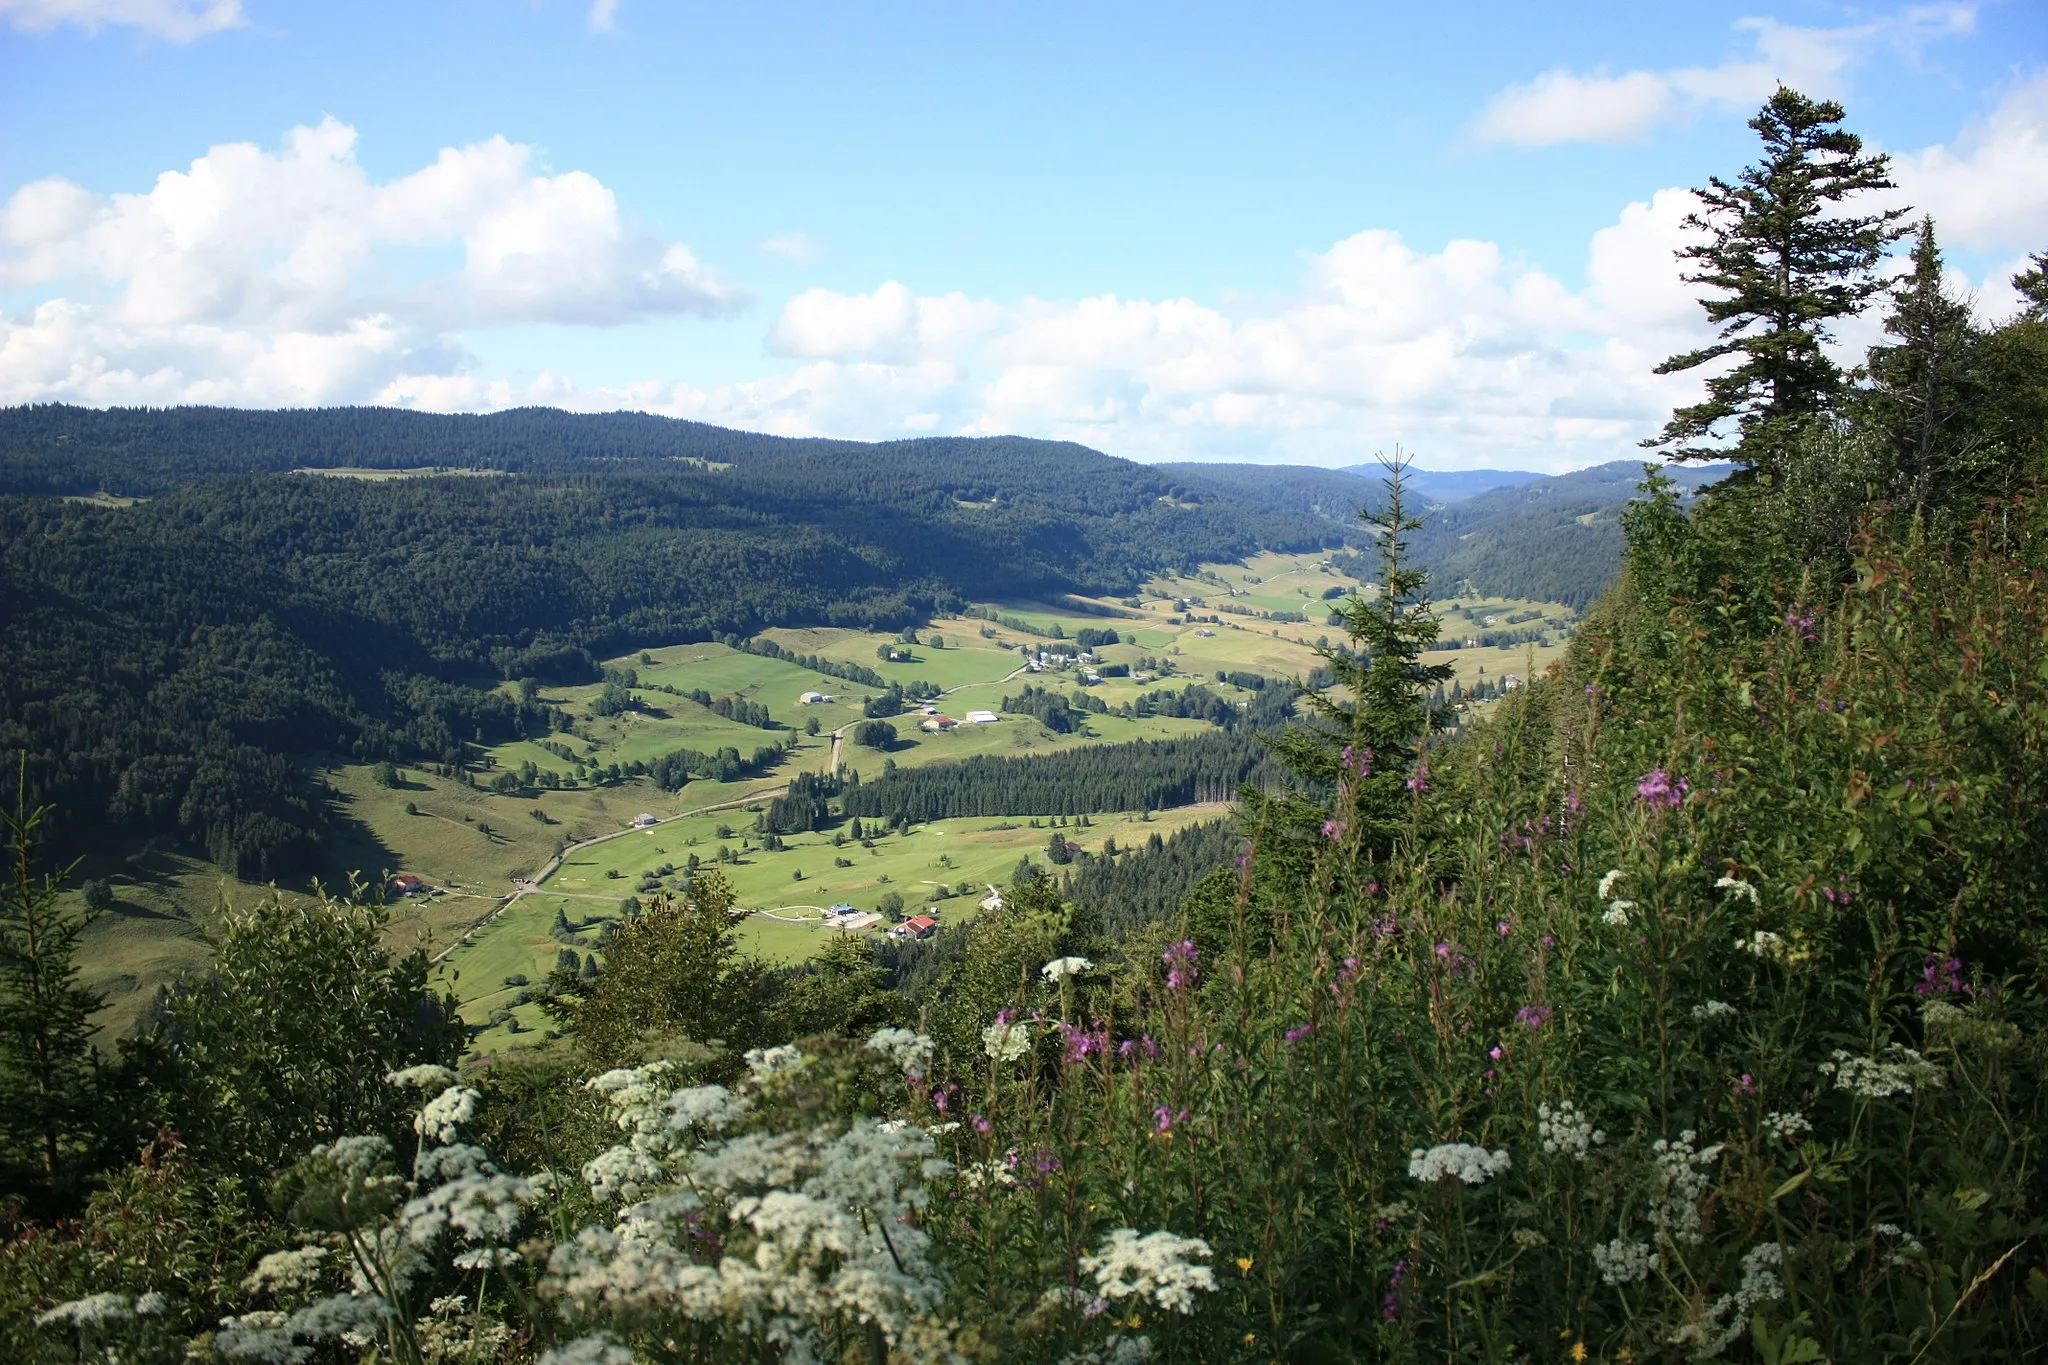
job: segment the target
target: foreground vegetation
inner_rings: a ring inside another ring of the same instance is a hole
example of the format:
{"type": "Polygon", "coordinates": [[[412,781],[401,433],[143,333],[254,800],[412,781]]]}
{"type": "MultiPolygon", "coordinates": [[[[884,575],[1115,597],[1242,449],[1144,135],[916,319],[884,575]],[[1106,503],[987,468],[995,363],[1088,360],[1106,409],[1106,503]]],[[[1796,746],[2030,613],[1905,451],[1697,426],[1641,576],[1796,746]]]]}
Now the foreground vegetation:
{"type": "MultiPolygon", "coordinates": [[[[1896,224],[1820,211],[1882,180],[1830,107],[1782,90],[1756,121],[1767,150],[1717,224],[1712,300],[1773,280],[1793,296],[1729,309],[1733,379],[1673,424],[1674,441],[1734,428],[1738,473],[1688,509],[1654,472],[1627,518],[1627,575],[1588,615],[1558,663],[1457,736],[1430,702],[1445,675],[1397,484],[1376,517],[1379,593],[1346,599],[1324,682],[1274,750],[1291,780],[1243,793],[1221,861],[1183,897],[1132,915],[1027,863],[973,922],[881,956],[849,936],[804,969],[776,972],[741,948],[732,882],[714,865],[623,917],[594,972],[562,963],[535,993],[559,1040],[456,1071],[464,1039],[420,959],[387,956],[376,907],[266,903],[230,921],[212,977],[173,994],[149,1030],[95,1063],[69,962],[77,925],[28,865],[34,831],[22,822],[0,956],[8,1178],[23,1222],[0,1252],[0,1341],[13,1358],[600,1362],[746,1360],[2026,1360],[2048,1348],[2048,1194],[2035,1153],[2048,1127],[2043,781],[2048,745],[2048,255],[2018,281],[2031,310],[1992,328],[1945,300],[1930,226],[1862,384],[1828,367],[1813,332],[1854,309],[1896,224]],[[1733,268],[1790,238],[1802,271],[1733,268]]],[[[1141,855],[1183,880],[1165,842],[1141,855]]]]}

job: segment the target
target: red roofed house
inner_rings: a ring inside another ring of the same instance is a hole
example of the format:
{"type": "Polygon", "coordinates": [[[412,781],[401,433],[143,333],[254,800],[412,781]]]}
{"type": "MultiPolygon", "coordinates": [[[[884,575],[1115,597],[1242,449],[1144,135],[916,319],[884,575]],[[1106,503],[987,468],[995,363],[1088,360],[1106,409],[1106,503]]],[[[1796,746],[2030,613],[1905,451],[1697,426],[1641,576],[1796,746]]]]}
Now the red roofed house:
{"type": "Polygon", "coordinates": [[[399,874],[391,879],[389,885],[391,892],[396,895],[403,896],[424,893],[430,889],[423,878],[414,874],[399,874]]]}
{"type": "Polygon", "coordinates": [[[937,921],[929,916],[915,916],[892,928],[889,932],[893,935],[919,939],[927,937],[938,928],[937,921]]]}

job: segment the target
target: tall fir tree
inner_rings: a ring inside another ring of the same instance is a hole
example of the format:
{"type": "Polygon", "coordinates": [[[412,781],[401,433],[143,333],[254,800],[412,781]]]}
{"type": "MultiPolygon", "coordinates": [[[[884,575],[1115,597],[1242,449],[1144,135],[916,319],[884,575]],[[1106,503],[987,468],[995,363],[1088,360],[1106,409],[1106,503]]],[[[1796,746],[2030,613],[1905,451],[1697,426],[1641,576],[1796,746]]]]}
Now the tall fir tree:
{"type": "Polygon", "coordinates": [[[1406,557],[1408,537],[1422,526],[1405,505],[1405,462],[1398,454],[1386,465],[1385,498],[1379,509],[1362,509],[1361,516],[1378,546],[1378,592],[1348,596],[1337,607],[1349,644],[1318,649],[1333,679],[1332,686],[1303,692],[1309,723],[1290,727],[1274,745],[1278,757],[1319,795],[1315,801],[1296,799],[1289,824],[1309,826],[1316,838],[1344,845],[1369,860],[1389,852],[1413,797],[1427,790],[1427,772],[1417,763],[1424,739],[1444,718],[1427,704],[1433,692],[1454,675],[1450,664],[1425,664],[1421,656],[1437,639],[1440,626],[1426,598],[1427,574],[1406,557]]]}
{"type": "Polygon", "coordinates": [[[0,1136],[0,1170],[13,1167],[8,1183],[29,1194],[35,1204],[60,1207],[75,1193],[80,1159],[91,1138],[98,1069],[91,1041],[90,1016],[104,1004],[102,996],[81,984],[75,958],[86,919],[62,904],[63,875],[37,871],[36,856],[47,808],[28,808],[25,763],[14,809],[1,813],[11,866],[0,894],[0,1136]]]}
{"type": "Polygon", "coordinates": [[[1982,430],[1976,421],[1983,397],[1979,366],[1981,339],[1968,302],[1949,295],[1932,217],[1921,222],[1912,255],[1913,269],[1898,286],[1884,329],[1896,342],[1871,348],[1868,359],[1870,416],[1878,429],[1893,476],[1887,494],[1906,510],[1921,514],[1950,491],[1940,485],[1961,472],[1982,445],[1982,430]]]}
{"type": "Polygon", "coordinates": [[[1780,87],[1750,124],[1764,142],[1764,157],[1732,183],[1715,176],[1697,193],[1704,207],[1686,218],[1685,225],[1708,236],[1677,254],[1696,268],[1684,278],[1716,293],[1701,300],[1709,320],[1721,328],[1716,343],[1665,360],[1657,374],[1682,373],[1731,356],[1735,366],[1706,380],[1707,398],[1676,410],[1662,432],[1644,445],[1671,448],[1680,460],[1736,459],[1749,472],[1777,481],[1806,429],[1830,412],[1845,389],[1845,377],[1825,352],[1832,322],[1858,314],[1886,286],[1875,270],[1887,247],[1909,230],[1898,225],[1907,209],[1892,209],[1862,216],[1842,212],[1842,205],[1861,193],[1892,188],[1886,156],[1864,154],[1861,139],[1841,129],[1843,106],[1780,87]],[[1732,449],[1717,443],[1732,434],[1739,440],[1732,449]]]}

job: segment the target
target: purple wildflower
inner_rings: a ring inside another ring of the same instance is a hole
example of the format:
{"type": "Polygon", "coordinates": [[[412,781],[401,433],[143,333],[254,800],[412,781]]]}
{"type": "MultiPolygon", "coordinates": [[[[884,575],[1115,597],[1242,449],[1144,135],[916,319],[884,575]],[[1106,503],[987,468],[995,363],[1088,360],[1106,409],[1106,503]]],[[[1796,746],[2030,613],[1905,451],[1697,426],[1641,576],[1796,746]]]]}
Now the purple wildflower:
{"type": "Polygon", "coordinates": [[[1554,1012],[1553,1007],[1540,1004],[1531,1004],[1520,1008],[1515,1017],[1516,1021],[1532,1031],[1539,1029],[1548,1022],[1554,1012]]]}
{"type": "Polygon", "coordinates": [[[1199,950],[1191,940],[1184,940],[1170,946],[1162,953],[1161,960],[1168,968],[1166,984],[1170,990],[1178,991],[1192,985],[1199,975],[1196,965],[1199,950]]]}
{"type": "Polygon", "coordinates": [[[1690,791],[1690,783],[1685,777],[1669,774],[1660,766],[1654,768],[1638,780],[1637,791],[1639,799],[1650,805],[1661,805],[1674,809],[1683,803],[1690,791]]]}
{"type": "Polygon", "coordinates": [[[1362,777],[1371,776],[1374,753],[1372,747],[1365,747],[1361,750],[1356,750],[1351,746],[1346,746],[1342,752],[1341,761],[1344,767],[1362,777]]]}
{"type": "Polygon", "coordinates": [[[1176,1111],[1169,1105],[1161,1104],[1154,1110],[1155,1132],[1162,1134],[1170,1133],[1175,1123],[1186,1120],[1189,1112],[1184,1109],[1176,1111]]]}
{"type": "Polygon", "coordinates": [[[1287,1030],[1285,1034],[1285,1041],[1290,1046],[1298,1044],[1304,1037],[1314,1032],[1314,1027],[1312,1023],[1304,1023],[1287,1030]]]}
{"type": "Polygon", "coordinates": [[[1430,771],[1427,763],[1418,763],[1405,784],[1409,790],[1418,794],[1426,794],[1429,790],[1429,779],[1430,771]]]}
{"type": "Polygon", "coordinates": [[[1925,998],[1940,994],[1966,993],[1970,989],[1962,979],[1962,961],[1954,956],[1943,959],[1939,953],[1930,952],[1925,955],[1922,979],[1915,986],[1916,992],[1925,998]]]}
{"type": "Polygon", "coordinates": [[[1323,824],[1321,831],[1323,837],[1332,841],[1341,839],[1347,834],[1349,826],[1347,822],[1333,818],[1323,824]]]}
{"type": "Polygon", "coordinates": [[[1384,1320],[1392,1321],[1400,1316],[1403,1305],[1403,1295],[1402,1291],[1409,1267],[1408,1262],[1404,1259],[1398,1259],[1395,1265],[1383,1298],[1382,1315],[1384,1320]]]}
{"type": "Polygon", "coordinates": [[[982,1135],[986,1135],[992,1131],[992,1124],[987,1117],[977,1114],[972,1117],[971,1123],[975,1130],[982,1135]]]}

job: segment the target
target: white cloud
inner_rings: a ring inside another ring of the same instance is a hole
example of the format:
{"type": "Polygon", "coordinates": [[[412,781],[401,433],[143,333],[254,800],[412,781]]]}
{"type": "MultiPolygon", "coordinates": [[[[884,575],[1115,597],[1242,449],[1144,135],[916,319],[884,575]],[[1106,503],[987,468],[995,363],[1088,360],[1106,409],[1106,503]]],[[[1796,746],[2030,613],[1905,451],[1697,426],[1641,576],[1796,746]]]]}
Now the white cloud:
{"type": "Polygon", "coordinates": [[[782,356],[844,359],[862,357],[909,359],[937,352],[955,352],[996,325],[1003,312],[989,300],[973,301],[957,292],[935,297],[916,297],[900,282],[888,281],[869,294],[849,295],[814,287],[795,296],[785,306],[767,341],[771,352],[782,356]]]}
{"type": "Polygon", "coordinates": [[[822,253],[817,243],[801,231],[774,235],[761,240],[757,248],[765,253],[802,264],[815,262],[822,253]]]}
{"type": "Polygon", "coordinates": [[[0,209],[0,287],[42,296],[28,317],[0,319],[0,402],[69,394],[93,402],[128,384],[138,397],[185,394],[185,401],[305,402],[372,390],[415,358],[446,364],[460,350],[443,335],[460,327],[510,323],[621,324],[669,315],[729,315],[745,298],[677,243],[665,242],[628,222],[611,190],[586,172],[544,173],[530,148],[500,138],[442,151],[432,164],[394,181],[373,182],[355,160],[355,130],[332,119],[293,130],[275,152],[246,143],[217,145],[181,171],[164,172],[148,192],[100,196],[56,178],[21,186],[0,209]]]}
{"type": "Polygon", "coordinates": [[[1952,145],[1937,145],[1916,153],[1894,154],[1893,167],[1901,201],[1935,217],[1939,235],[1946,243],[1998,251],[2048,250],[2048,70],[2043,70],[2012,89],[1985,120],[1965,130],[1952,145]]]}
{"type": "Polygon", "coordinates": [[[1848,70],[1877,50],[1888,48],[1911,55],[1933,39],[1970,33],[1975,25],[1975,5],[1947,3],[1914,7],[1865,24],[1831,29],[1803,28],[1768,19],[1743,19],[1735,27],[1750,34],[1755,52],[1717,65],[1582,75],[1558,68],[1498,92],[1473,120],[1473,133],[1482,141],[1537,147],[1573,142],[1624,143],[1646,141],[1660,125],[1687,120],[1703,111],[1747,111],[1764,101],[1781,82],[1814,97],[1843,94],[1848,70]]]}
{"type": "Polygon", "coordinates": [[[611,33],[616,32],[616,19],[619,0],[593,0],[586,17],[586,26],[591,32],[611,33]]]}
{"type": "Polygon", "coordinates": [[[39,34],[64,26],[76,26],[94,34],[106,27],[133,27],[174,42],[187,42],[220,30],[245,26],[248,21],[239,0],[0,0],[0,13],[15,30],[39,34]]]}

